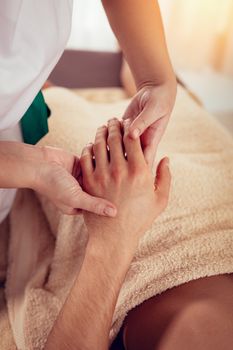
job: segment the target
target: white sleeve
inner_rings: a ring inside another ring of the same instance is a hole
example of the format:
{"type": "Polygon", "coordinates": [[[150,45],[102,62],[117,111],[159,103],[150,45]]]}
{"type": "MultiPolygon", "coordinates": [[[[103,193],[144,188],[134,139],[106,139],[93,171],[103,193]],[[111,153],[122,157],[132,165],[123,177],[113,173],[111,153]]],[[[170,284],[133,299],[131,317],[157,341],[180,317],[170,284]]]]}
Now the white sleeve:
{"type": "Polygon", "coordinates": [[[0,130],[4,130],[13,126],[21,119],[59,59],[64,49],[70,33],[72,13],[72,0],[0,0],[0,107],[0,130]]]}

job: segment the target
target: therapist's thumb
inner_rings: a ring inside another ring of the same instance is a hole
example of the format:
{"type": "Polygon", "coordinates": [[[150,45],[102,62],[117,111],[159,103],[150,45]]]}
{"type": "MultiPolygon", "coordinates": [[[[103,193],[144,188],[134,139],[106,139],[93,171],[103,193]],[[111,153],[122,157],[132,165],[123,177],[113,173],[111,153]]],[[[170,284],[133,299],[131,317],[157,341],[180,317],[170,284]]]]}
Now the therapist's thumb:
{"type": "Polygon", "coordinates": [[[98,215],[104,216],[115,217],[117,213],[117,210],[115,206],[110,202],[104,199],[96,197],[94,197],[83,191],[79,194],[79,195],[77,208],[80,209],[88,211],[98,215]]]}

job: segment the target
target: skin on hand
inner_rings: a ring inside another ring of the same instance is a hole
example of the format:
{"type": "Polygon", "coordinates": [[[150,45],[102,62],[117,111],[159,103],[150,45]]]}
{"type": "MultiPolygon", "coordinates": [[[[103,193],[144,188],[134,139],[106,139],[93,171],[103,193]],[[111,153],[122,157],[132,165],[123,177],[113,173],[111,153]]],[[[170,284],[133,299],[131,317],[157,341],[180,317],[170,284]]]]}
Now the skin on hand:
{"type": "Polygon", "coordinates": [[[80,184],[82,184],[80,163],[79,162],[79,158],[61,149],[50,147],[42,147],[43,157],[44,161],[39,163],[37,166],[36,177],[33,189],[49,198],[51,202],[65,214],[73,215],[77,214],[81,210],[86,210],[94,213],[98,215],[111,216],[116,216],[116,209],[114,205],[107,200],[101,198],[97,198],[86,193],[82,188],[80,184]]]}
{"type": "Polygon", "coordinates": [[[130,137],[126,125],[123,132],[121,123],[117,119],[113,119],[108,122],[108,128],[104,126],[100,127],[97,131],[94,145],[88,145],[83,149],[80,161],[83,178],[83,186],[84,190],[93,196],[104,197],[116,205],[117,209],[117,214],[115,218],[101,218],[91,213],[85,212],[84,217],[88,230],[92,235],[97,232],[98,234],[106,235],[105,239],[112,239],[109,237],[117,231],[117,238],[119,242],[122,241],[128,247],[137,245],[140,238],[151,225],[155,218],[164,210],[167,205],[171,178],[168,163],[168,158],[164,158],[158,165],[156,178],[153,177],[150,168],[145,160],[139,139],[133,139],[130,137]],[[93,162],[93,156],[96,158],[93,162]]]}
{"type": "Polygon", "coordinates": [[[165,84],[154,85],[150,84],[143,87],[137,92],[135,81],[129,66],[125,59],[123,57],[121,71],[121,78],[122,84],[129,96],[133,98],[126,110],[123,116],[124,120],[129,122],[129,129],[131,137],[134,138],[140,136],[145,158],[150,166],[152,166],[155,156],[155,150],[157,150],[158,145],[166,129],[175,101],[177,84],[174,76],[173,80],[171,75],[171,80],[165,84]]]}
{"type": "Polygon", "coordinates": [[[168,83],[159,85],[151,85],[142,87],[135,95],[124,113],[123,119],[130,122],[129,129],[130,136],[137,139],[140,135],[145,158],[150,167],[152,167],[155,156],[155,150],[157,150],[158,145],[165,131],[174,105],[176,94],[176,83],[172,83],[168,83]]]}

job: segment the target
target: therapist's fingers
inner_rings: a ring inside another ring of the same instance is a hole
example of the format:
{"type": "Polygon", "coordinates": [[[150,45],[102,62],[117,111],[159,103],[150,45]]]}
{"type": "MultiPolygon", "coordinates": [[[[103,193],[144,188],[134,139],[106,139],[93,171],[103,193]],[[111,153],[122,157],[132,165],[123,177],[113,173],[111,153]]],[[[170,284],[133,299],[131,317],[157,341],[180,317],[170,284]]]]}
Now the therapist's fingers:
{"type": "Polygon", "coordinates": [[[144,132],[155,120],[160,119],[161,116],[157,114],[157,118],[156,119],[155,109],[153,105],[148,104],[148,105],[144,107],[144,108],[132,122],[129,128],[129,133],[131,137],[135,139],[137,138],[144,133],[144,132]]]}
{"type": "Polygon", "coordinates": [[[148,127],[148,128],[141,137],[141,140],[143,147],[144,156],[146,160],[150,167],[152,167],[156,154],[159,143],[160,142],[163,135],[167,126],[169,120],[169,116],[165,116],[154,123],[148,127]]]}
{"type": "Polygon", "coordinates": [[[114,164],[120,164],[125,163],[124,149],[122,137],[122,132],[121,128],[122,128],[120,121],[116,118],[114,118],[108,121],[108,137],[107,142],[109,147],[110,157],[110,162],[114,164]]]}
{"type": "Polygon", "coordinates": [[[98,128],[96,132],[95,141],[93,146],[93,150],[95,158],[96,169],[100,169],[101,170],[105,169],[108,163],[107,146],[107,141],[108,129],[106,126],[102,126],[98,128]]]}
{"type": "Polygon", "coordinates": [[[124,129],[124,133],[123,140],[126,153],[127,157],[128,163],[135,168],[135,167],[146,164],[143,152],[141,145],[140,138],[134,139],[133,140],[129,134],[129,122],[127,121],[123,123],[124,129]]]}

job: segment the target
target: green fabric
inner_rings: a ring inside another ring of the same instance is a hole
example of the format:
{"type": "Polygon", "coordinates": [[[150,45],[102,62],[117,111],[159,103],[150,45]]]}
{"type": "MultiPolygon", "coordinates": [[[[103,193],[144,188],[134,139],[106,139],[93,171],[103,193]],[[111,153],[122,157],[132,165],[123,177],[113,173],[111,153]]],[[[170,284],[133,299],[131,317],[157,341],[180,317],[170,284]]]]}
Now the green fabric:
{"type": "Polygon", "coordinates": [[[44,98],[41,91],[37,95],[32,103],[26,112],[21,120],[21,126],[24,142],[33,145],[37,143],[44,135],[48,133],[48,124],[47,119],[50,115],[50,111],[48,107],[45,102],[44,98]]]}

